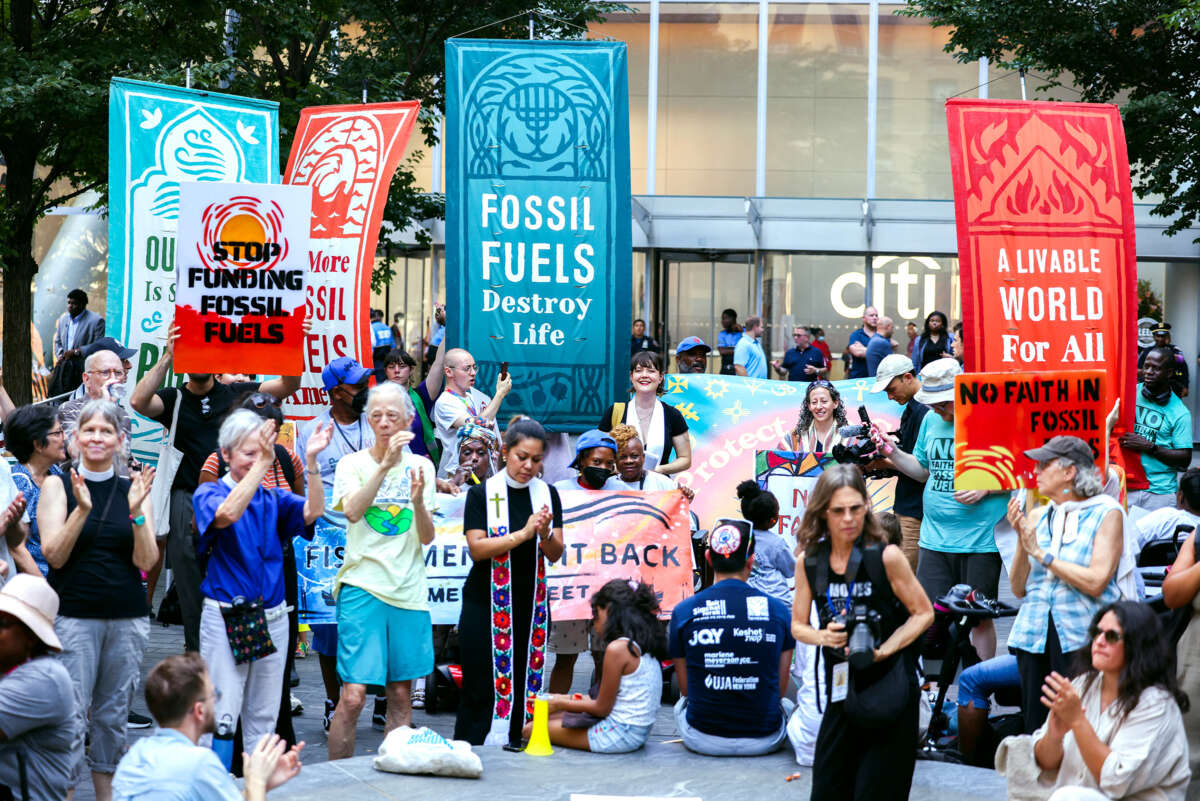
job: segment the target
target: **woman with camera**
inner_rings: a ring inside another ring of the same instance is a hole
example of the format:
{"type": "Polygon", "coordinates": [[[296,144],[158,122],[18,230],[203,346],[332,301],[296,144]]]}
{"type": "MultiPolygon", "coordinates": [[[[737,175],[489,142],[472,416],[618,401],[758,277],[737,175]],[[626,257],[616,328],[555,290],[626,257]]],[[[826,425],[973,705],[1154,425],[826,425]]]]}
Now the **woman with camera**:
{"type": "Polygon", "coordinates": [[[821,646],[828,698],[814,753],[812,799],[818,801],[864,798],[879,799],[908,799],[918,739],[918,690],[914,644],[933,621],[933,608],[899,547],[887,544],[875,516],[861,471],[856,466],[837,464],[824,471],[813,490],[800,527],[799,539],[803,552],[797,565],[792,631],[798,641],[821,646]],[[809,610],[816,599],[820,629],[809,624],[809,610]]]}

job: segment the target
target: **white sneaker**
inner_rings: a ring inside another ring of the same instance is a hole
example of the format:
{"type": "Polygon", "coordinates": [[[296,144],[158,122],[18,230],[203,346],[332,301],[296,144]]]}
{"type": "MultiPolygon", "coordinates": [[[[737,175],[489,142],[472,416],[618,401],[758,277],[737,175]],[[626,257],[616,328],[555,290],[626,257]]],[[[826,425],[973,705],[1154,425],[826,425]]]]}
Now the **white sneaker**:
{"type": "Polygon", "coordinates": [[[291,714],[294,716],[301,715],[303,711],[303,705],[299,698],[293,694],[290,695],[291,714]]]}

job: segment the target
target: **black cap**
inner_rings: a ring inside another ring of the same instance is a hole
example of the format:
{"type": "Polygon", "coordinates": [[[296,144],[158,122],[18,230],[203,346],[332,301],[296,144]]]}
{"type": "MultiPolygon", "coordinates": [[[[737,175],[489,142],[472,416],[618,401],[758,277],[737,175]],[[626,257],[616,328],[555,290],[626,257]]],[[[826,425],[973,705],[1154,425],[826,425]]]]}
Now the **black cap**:
{"type": "Polygon", "coordinates": [[[1077,437],[1060,435],[1052,438],[1041,447],[1028,450],[1024,452],[1025,456],[1038,463],[1057,458],[1066,458],[1077,464],[1094,464],[1094,457],[1091,447],[1083,440],[1077,437]]]}
{"type": "Polygon", "coordinates": [[[122,360],[130,359],[135,355],[137,351],[123,346],[112,337],[102,337],[85,347],[82,351],[82,355],[86,358],[100,351],[105,350],[112,351],[122,360]]]}
{"type": "Polygon", "coordinates": [[[1161,334],[1159,333],[1169,334],[1171,327],[1170,323],[1162,322],[1154,325],[1151,329],[1152,334],[1161,334]]]}

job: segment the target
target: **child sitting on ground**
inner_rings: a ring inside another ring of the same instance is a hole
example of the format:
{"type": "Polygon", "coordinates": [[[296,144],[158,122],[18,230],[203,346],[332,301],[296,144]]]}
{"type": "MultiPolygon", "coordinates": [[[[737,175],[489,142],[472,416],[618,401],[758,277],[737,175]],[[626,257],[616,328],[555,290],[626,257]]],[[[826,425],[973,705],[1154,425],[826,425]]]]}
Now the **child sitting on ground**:
{"type": "Polygon", "coordinates": [[[796,557],[793,552],[793,545],[789,545],[774,529],[778,523],[780,507],[778,501],[771,492],[761,489],[755,480],[745,480],[737,486],[737,495],[741,502],[742,516],[752,524],[755,541],[755,557],[747,583],[752,587],[782,601],[790,608],[794,597],[788,581],[794,576],[796,557]]]}
{"type": "MultiPolygon", "coordinates": [[[[662,685],[661,660],[666,658],[667,646],[663,623],[658,618],[659,606],[653,589],[647,584],[617,579],[610,581],[591,597],[593,627],[606,645],[597,699],[559,695],[549,695],[549,736],[553,744],[601,753],[626,753],[639,749],[646,743],[660,703],[662,685]],[[563,712],[586,713],[602,719],[589,728],[568,728],[563,725],[563,712]]],[[[530,736],[532,723],[523,731],[526,738],[530,736]]]]}

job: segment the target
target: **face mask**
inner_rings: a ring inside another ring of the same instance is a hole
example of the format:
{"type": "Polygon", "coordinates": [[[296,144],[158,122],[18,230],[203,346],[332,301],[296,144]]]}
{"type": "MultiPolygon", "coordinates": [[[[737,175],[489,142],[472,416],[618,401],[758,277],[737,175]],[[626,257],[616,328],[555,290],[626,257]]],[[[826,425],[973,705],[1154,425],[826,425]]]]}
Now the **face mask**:
{"type": "Polygon", "coordinates": [[[582,467],[581,474],[584,483],[590,487],[598,489],[602,487],[605,483],[614,473],[606,468],[593,466],[582,467]]]}
{"type": "Polygon", "coordinates": [[[353,410],[355,415],[361,416],[367,403],[369,390],[364,388],[353,396],[350,406],[353,410]]]}

